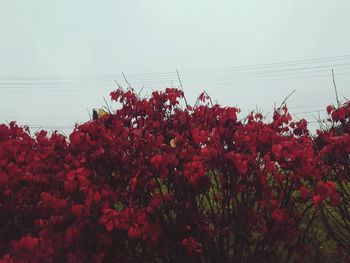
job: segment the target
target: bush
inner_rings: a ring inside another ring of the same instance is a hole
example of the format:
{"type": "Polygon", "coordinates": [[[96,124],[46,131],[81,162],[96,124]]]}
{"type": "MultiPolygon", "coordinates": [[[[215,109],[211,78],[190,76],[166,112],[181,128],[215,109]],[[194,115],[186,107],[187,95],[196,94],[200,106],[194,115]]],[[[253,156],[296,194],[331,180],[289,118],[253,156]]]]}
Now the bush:
{"type": "Polygon", "coordinates": [[[322,207],[322,220],[328,232],[344,250],[348,250],[350,246],[350,102],[348,102],[337,108],[330,106],[328,108],[330,128],[324,131],[319,131],[315,141],[322,163],[321,169],[323,170],[326,178],[335,182],[337,187],[337,191],[340,195],[340,198],[336,205],[328,202],[322,207]]]}
{"type": "MultiPolygon", "coordinates": [[[[320,214],[327,216],[326,209],[347,202],[335,176],[339,167],[327,157],[327,147],[322,138],[329,133],[319,134],[317,138],[310,137],[305,120],[293,122],[285,106],[275,110],[272,121],[266,121],[260,113],[251,113],[243,120],[238,119],[239,108],[214,106],[205,93],[200,96],[195,106],[181,106],[182,91],[169,88],[162,92],[154,92],[150,98],[140,98],[132,90],[124,91],[120,89],[111,93],[112,99],[120,104],[120,109],[99,119],[77,126],[67,140],[56,132],[49,136],[44,130],[32,137],[27,129],[19,127],[14,123],[0,126],[0,251],[1,262],[264,262],[311,261],[305,255],[312,255],[313,233],[320,214]]],[[[350,150],[342,144],[337,144],[340,156],[350,150]]],[[[349,162],[342,164],[348,176],[349,162]]],[[[339,231],[349,240],[348,233],[339,231]]]]}

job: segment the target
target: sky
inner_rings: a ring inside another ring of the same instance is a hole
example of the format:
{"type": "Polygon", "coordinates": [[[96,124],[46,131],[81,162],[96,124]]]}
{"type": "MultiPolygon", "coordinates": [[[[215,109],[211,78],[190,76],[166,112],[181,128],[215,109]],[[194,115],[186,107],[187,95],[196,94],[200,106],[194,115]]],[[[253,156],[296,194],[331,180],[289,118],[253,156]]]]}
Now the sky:
{"type": "Polygon", "coordinates": [[[75,123],[88,121],[92,109],[104,106],[106,101],[113,107],[117,107],[109,100],[109,93],[117,87],[116,81],[124,87],[128,86],[122,75],[122,71],[132,87],[146,96],[155,90],[178,85],[177,69],[188,101],[192,104],[204,89],[213,100],[224,106],[238,106],[244,113],[257,108],[267,114],[271,113],[274,105],[279,105],[291,92],[295,91],[288,101],[289,108],[295,118],[305,118],[310,121],[310,128],[315,129],[318,125],[315,120],[320,112],[322,118],[326,105],[336,103],[331,71],[333,67],[339,98],[350,97],[350,35],[348,29],[350,22],[350,0],[329,1],[323,0],[260,0],[230,1],[184,0],[170,1],[166,0],[92,1],[0,0],[0,124],[15,120],[22,125],[29,125],[32,131],[42,128],[50,130],[57,129],[66,134],[71,131],[75,123]]]}

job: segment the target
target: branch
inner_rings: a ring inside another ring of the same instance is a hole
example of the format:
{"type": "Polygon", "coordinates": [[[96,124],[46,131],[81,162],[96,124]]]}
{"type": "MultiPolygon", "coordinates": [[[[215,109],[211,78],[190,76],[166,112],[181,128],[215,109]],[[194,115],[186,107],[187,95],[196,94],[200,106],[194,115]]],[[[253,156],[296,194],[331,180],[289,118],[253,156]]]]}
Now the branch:
{"type": "Polygon", "coordinates": [[[292,95],[294,94],[296,90],[293,90],[283,101],[278,109],[280,109],[286,102],[291,96],[292,95]]]}
{"type": "Polygon", "coordinates": [[[332,70],[332,78],[335,91],[336,99],[338,107],[338,108],[340,107],[340,103],[339,101],[337,89],[335,81],[334,72],[333,67],[332,70]]]}
{"type": "Polygon", "coordinates": [[[106,106],[104,107],[108,110],[109,114],[112,114],[112,112],[107,102],[105,97],[102,98],[104,99],[106,106]]]}
{"type": "Polygon", "coordinates": [[[88,108],[87,107],[88,116],[89,114],[89,119],[92,120],[92,117],[88,108]]]}
{"type": "Polygon", "coordinates": [[[141,95],[141,93],[145,87],[145,85],[143,85],[138,94],[139,99],[141,95]]]}
{"type": "Polygon", "coordinates": [[[131,89],[132,87],[126,78],[123,72],[122,73],[123,77],[126,82],[131,89]]]}
{"type": "Polygon", "coordinates": [[[188,108],[188,104],[185,96],[182,84],[178,70],[176,69],[177,76],[180,84],[180,87],[183,93],[184,101],[185,99],[186,108],[188,108]]]}
{"type": "Polygon", "coordinates": [[[123,87],[114,79],[114,80],[120,90],[121,89],[123,91],[124,91],[123,87]]]}

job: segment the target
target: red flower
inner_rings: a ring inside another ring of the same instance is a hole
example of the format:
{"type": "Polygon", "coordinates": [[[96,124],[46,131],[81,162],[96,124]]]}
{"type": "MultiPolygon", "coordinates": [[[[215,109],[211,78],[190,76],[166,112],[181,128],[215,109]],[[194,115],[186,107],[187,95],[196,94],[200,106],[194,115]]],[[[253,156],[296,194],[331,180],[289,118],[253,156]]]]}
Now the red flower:
{"type": "Polygon", "coordinates": [[[329,105],[328,107],[327,105],[327,111],[329,115],[334,109],[335,111],[335,107],[333,105],[329,105]]]}
{"type": "Polygon", "coordinates": [[[272,146],[272,152],[275,156],[278,161],[281,157],[282,147],[283,149],[282,145],[279,145],[275,144],[273,145],[272,146]]]}
{"type": "Polygon", "coordinates": [[[80,218],[83,212],[84,208],[84,206],[79,204],[73,204],[71,208],[72,214],[78,218],[80,218]]]}
{"type": "Polygon", "coordinates": [[[128,231],[128,236],[132,239],[136,239],[140,238],[141,235],[139,227],[137,225],[133,224],[132,227],[131,225],[128,231]]]}
{"type": "Polygon", "coordinates": [[[156,168],[154,169],[159,170],[160,167],[162,163],[163,159],[161,155],[156,155],[151,158],[151,164],[156,168]]]}
{"type": "Polygon", "coordinates": [[[197,240],[191,237],[190,237],[183,239],[181,243],[185,247],[189,254],[199,253],[203,252],[202,251],[200,244],[197,241],[197,240]]]}
{"type": "Polygon", "coordinates": [[[285,216],[282,210],[278,209],[277,209],[273,211],[271,215],[271,216],[275,221],[276,222],[280,224],[284,223],[285,221],[285,216]]]}
{"type": "Polygon", "coordinates": [[[312,200],[315,206],[319,206],[320,205],[322,201],[322,197],[318,194],[316,196],[315,194],[312,198],[312,200]]]}
{"type": "Polygon", "coordinates": [[[194,143],[197,145],[198,145],[207,141],[209,135],[207,131],[198,129],[199,128],[194,128],[192,131],[192,135],[194,143]]]}
{"type": "Polygon", "coordinates": [[[29,236],[24,236],[26,237],[22,237],[19,241],[14,243],[13,246],[14,250],[17,251],[27,251],[32,252],[39,247],[39,239],[35,237],[29,236]]]}
{"type": "Polygon", "coordinates": [[[196,185],[197,183],[200,179],[205,177],[205,173],[206,173],[205,169],[201,161],[194,157],[194,160],[191,162],[185,164],[184,167],[184,175],[191,185],[196,185]]]}
{"type": "Polygon", "coordinates": [[[243,160],[242,155],[239,153],[229,152],[225,154],[226,159],[231,160],[235,165],[235,166],[240,174],[246,174],[248,171],[248,162],[245,160],[243,160]]]}

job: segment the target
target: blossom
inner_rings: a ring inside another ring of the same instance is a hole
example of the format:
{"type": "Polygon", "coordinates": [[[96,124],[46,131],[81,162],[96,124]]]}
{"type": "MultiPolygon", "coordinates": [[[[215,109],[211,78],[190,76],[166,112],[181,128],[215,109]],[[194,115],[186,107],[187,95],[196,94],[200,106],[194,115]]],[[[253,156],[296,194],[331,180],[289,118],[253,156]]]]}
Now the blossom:
{"type": "Polygon", "coordinates": [[[272,212],[271,216],[275,221],[275,222],[280,224],[285,222],[285,216],[282,210],[280,209],[276,209],[272,212]]]}
{"type": "Polygon", "coordinates": [[[140,234],[141,235],[139,227],[137,225],[133,224],[132,227],[131,225],[128,231],[128,236],[132,239],[136,239],[140,238],[140,234]]]}
{"type": "Polygon", "coordinates": [[[189,237],[184,239],[183,239],[181,243],[185,247],[189,254],[197,253],[201,253],[202,252],[201,247],[197,240],[191,237],[189,237]]]}

